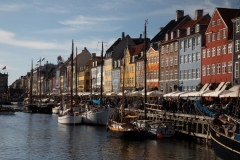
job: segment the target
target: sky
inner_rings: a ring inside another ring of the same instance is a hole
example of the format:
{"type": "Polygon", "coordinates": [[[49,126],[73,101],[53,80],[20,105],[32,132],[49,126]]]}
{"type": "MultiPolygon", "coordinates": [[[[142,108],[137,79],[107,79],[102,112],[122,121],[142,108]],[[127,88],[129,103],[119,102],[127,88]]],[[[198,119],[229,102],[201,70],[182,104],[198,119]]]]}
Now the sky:
{"type": "Polygon", "coordinates": [[[63,60],[67,60],[71,53],[71,43],[74,39],[74,44],[78,49],[78,54],[86,47],[90,53],[95,53],[100,56],[101,48],[101,42],[104,41],[104,50],[107,50],[119,37],[120,39],[123,32],[133,38],[137,38],[143,33],[145,20],[148,20],[147,27],[147,37],[151,39],[158,33],[160,27],[164,27],[170,20],[174,19],[176,10],[184,10],[184,15],[190,15],[193,19],[195,9],[204,9],[204,14],[209,13],[211,17],[216,7],[231,8],[240,8],[240,0],[148,0],[66,0],[0,0],[0,73],[8,73],[8,85],[10,85],[22,76],[25,76],[31,69],[31,61],[33,61],[34,68],[39,58],[46,58],[41,64],[50,63],[57,64],[57,57],[62,56],[63,60]],[[1,69],[6,65],[6,70],[1,69]]]}

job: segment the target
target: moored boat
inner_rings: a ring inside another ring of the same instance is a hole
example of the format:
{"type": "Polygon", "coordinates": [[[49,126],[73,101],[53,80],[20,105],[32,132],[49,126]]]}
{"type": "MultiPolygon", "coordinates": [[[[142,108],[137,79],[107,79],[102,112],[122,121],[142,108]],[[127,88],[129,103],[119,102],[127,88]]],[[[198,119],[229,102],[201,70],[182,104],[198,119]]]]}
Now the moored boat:
{"type": "Polygon", "coordinates": [[[222,115],[217,118],[214,119],[210,124],[211,133],[212,145],[215,153],[217,157],[223,159],[223,160],[228,159],[235,160],[239,160],[240,156],[240,120],[229,116],[223,115],[222,115]]]}
{"type": "Polygon", "coordinates": [[[28,113],[38,113],[38,106],[34,104],[27,104],[23,106],[23,112],[28,113]]]}
{"type": "Polygon", "coordinates": [[[0,115],[14,115],[15,113],[15,109],[14,109],[11,107],[4,107],[0,105],[0,115]]]}

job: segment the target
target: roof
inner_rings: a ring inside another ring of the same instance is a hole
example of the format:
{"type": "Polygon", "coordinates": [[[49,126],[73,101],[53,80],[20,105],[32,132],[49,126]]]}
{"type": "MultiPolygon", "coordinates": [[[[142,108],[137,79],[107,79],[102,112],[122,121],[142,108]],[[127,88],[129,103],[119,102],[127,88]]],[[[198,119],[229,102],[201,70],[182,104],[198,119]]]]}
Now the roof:
{"type": "Polygon", "coordinates": [[[129,47],[128,49],[131,56],[135,56],[139,55],[139,53],[143,50],[144,46],[144,43],[137,45],[133,47],[129,47]]]}
{"type": "Polygon", "coordinates": [[[229,29],[232,29],[232,24],[233,26],[231,19],[235,18],[239,16],[240,16],[240,9],[224,8],[219,8],[217,7],[216,9],[219,13],[227,26],[229,29]]]}
{"type": "Polygon", "coordinates": [[[171,20],[161,31],[156,34],[158,35],[156,35],[151,39],[150,43],[158,42],[164,40],[165,38],[165,34],[172,31],[179,23],[180,25],[180,21],[181,23],[183,19],[184,20],[186,17],[190,17],[187,15],[185,16],[184,16],[178,19],[180,20],[176,21],[174,20],[176,19],[171,20]]]}
{"type": "Polygon", "coordinates": [[[92,63],[93,62],[97,60],[100,60],[102,58],[99,56],[97,56],[92,59],[88,61],[87,61],[86,65],[91,65],[92,63]]]}

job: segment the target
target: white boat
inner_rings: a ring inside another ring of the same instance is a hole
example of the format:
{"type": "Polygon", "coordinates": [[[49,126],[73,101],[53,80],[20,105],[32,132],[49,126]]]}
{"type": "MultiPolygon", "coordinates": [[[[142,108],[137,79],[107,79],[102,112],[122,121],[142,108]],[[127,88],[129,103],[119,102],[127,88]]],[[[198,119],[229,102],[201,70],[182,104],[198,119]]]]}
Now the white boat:
{"type": "Polygon", "coordinates": [[[90,110],[87,104],[86,105],[86,111],[82,113],[83,121],[83,123],[87,124],[98,125],[107,125],[109,117],[110,110],[110,106],[104,107],[96,106],[98,107],[92,107],[90,110]]]}
{"type": "Polygon", "coordinates": [[[61,107],[59,106],[52,108],[52,113],[55,114],[59,114],[60,112],[61,107]]]}
{"type": "MultiPolygon", "coordinates": [[[[82,123],[82,116],[79,111],[79,108],[75,107],[73,104],[73,74],[71,74],[71,99],[70,103],[71,102],[69,107],[67,108],[66,104],[65,107],[65,109],[59,114],[58,119],[58,123],[63,124],[71,125],[80,124],[82,123]]],[[[71,73],[73,73],[73,43],[72,41],[72,46],[71,63],[71,73]]]]}

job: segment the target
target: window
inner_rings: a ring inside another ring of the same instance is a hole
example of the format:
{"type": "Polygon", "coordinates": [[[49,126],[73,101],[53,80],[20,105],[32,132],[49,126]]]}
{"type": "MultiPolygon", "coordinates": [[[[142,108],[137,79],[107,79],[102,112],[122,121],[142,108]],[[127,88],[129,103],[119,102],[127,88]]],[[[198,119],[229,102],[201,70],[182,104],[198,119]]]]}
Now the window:
{"type": "Polygon", "coordinates": [[[178,59],[176,55],[174,58],[174,65],[178,65],[178,59]]]}
{"type": "Polygon", "coordinates": [[[223,39],[226,38],[226,30],[223,30],[223,34],[222,32],[223,36],[223,39]]]}
{"type": "Polygon", "coordinates": [[[198,35],[197,41],[197,45],[200,45],[201,41],[201,37],[199,36],[198,35]]]}
{"type": "Polygon", "coordinates": [[[187,30],[187,35],[190,35],[190,27],[188,27],[187,30]]]}
{"type": "Polygon", "coordinates": [[[160,80],[164,80],[164,75],[163,77],[164,73],[165,72],[161,72],[161,75],[160,80]]]}
{"type": "Polygon", "coordinates": [[[228,73],[232,73],[232,62],[230,60],[228,63],[228,73]]]}
{"type": "Polygon", "coordinates": [[[200,61],[200,54],[201,53],[197,52],[197,61],[200,61]]]}
{"type": "Polygon", "coordinates": [[[240,22],[236,22],[236,32],[239,32],[240,30],[240,22]]]}
{"type": "Polygon", "coordinates": [[[175,51],[179,50],[178,49],[178,42],[175,42],[175,51]]]}
{"type": "Polygon", "coordinates": [[[195,79],[196,77],[196,73],[195,69],[192,69],[192,79],[195,79]]]}
{"type": "Polygon", "coordinates": [[[164,46],[162,46],[161,49],[161,54],[164,54],[164,46]]]}
{"type": "Polygon", "coordinates": [[[192,79],[192,69],[191,69],[189,70],[188,71],[188,79],[192,79]]]}
{"type": "Polygon", "coordinates": [[[217,40],[220,40],[220,32],[217,32],[217,40]]]}
{"type": "Polygon", "coordinates": [[[210,49],[207,49],[207,57],[210,57],[210,49]]]}
{"type": "Polygon", "coordinates": [[[188,55],[184,55],[184,59],[185,59],[184,63],[188,63],[188,55]]]}
{"type": "Polygon", "coordinates": [[[212,64],[212,75],[215,75],[215,64],[212,64]]]}
{"type": "Polygon", "coordinates": [[[195,38],[193,38],[192,41],[192,48],[194,51],[195,48],[195,44],[196,46],[195,42],[195,38]]]}
{"type": "Polygon", "coordinates": [[[216,21],[212,21],[212,26],[215,26],[216,25],[216,21]]]}
{"type": "Polygon", "coordinates": [[[207,75],[210,75],[210,65],[207,65],[207,75]]]}
{"type": "Polygon", "coordinates": [[[235,78],[239,78],[239,63],[237,62],[235,62],[235,78]]]}
{"type": "Polygon", "coordinates": [[[206,67],[204,66],[202,66],[202,75],[205,76],[206,74],[206,67]]]}
{"type": "Polygon", "coordinates": [[[169,47],[169,45],[166,45],[166,53],[168,53],[169,47]]]}
{"type": "Polygon", "coordinates": [[[221,23],[221,19],[218,19],[217,21],[217,25],[220,25],[221,23]]]}
{"type": "Polygon", "coordinates": [[[188,46],[187,41],[188,40],[184,40],[184,51],[188,50],[187,49],[187,44],[188,46]]]}
{"type": "Polygon", "coordinates": [[[217,74],[220,74],[220,63],[218,63],[217,66],[217,74]]]}
{"type": "Polygon", "coordinates": [[[190,39],[188,39],[188,48],[191,48],[192,40],[190,39]]]}
{"type": "Polygon", "coordinates": [[[212,50],[212,57],[216,56],[215,55],[215,47],[213,47],[212,50]]]}
{"type": "Polygon", "coordinates": [[[196,33],[199,32],[199,25],[198,23],[195,27],[195,31],[196,33]]]}
{"type": "Polygon", "coordinates": [[[184,79],[187,80],[188,76],[187,78],[188,74],[187,76],[187,70],[184,70],[184,79]]]}
{"type": "Polygon", "coordinates": [[[171,32],[171,38],[172,40],[174,36],[174,32],[171,32]]]}
{"type": "Polygon", "coordinates": [[[184,41],[181,41],[180,50],[183,49],[184,45],[184,41]]]}
{"type": "Polygon", "coordinates": [[[199,79],[200,77],[200,69],[198,69],[200,68],[196,69],[196,75],[197,77],[195,78],[199,79]]]}
{"type": "Polygon", "coordinates": [[[232,53],[232,44],[228,44],[228,53],[232,53]]]}
{"type": "Polygon", "coordinates": [[[206,50],[203,50],[202,57],[202,58],[206,58],[206,50]]]}
{"type": "Polygon", "coordinates": [[[188,62],[191,63],[192,61],[192,55],[190,53],[188,56],[188,62]]]}
{"type": "Polygon", "coordinates": [[[170,66],[173,66],[173,59],[174,58],[170,57],[170,66]]]}
{"type": "Polygon", "coordinates": [[[226,72],[226,62],[223,62],[222,65],[222,74],[225,74],[226,72]]]}
{"type": "Polygon", "coordinates": [[[161,67],[164,67],[164,60],[162,58],[161,63],[161,67]]]}
{"type": "Polygon", "coordinates": [[[166,79],[164,80],[168,80],[168,71],[165,72],[165,77],[166,79]]]}
{"type": "Polygon", "coordinates": [[[180,77],[182,81],[184,78],[184,72],[182,71],[180,71],[180,77]]]}
{"type": "Polygon", "coordinates": [[[207,35],[208,42],[210,42],[210,34],[207,35]]]}
{"type": "Polygon", "coordinates": [[[170,71],[170,80],[174,79],[173,78],[173,71],[170,71]]]}
{"type": "Polygon", "coordinates": [[[165,41],[168,41],[168,34],[166,32],[165,37],[165,41]]]}
{"type": "Polygon", "coordinates": [[[223,45],[222,48],[222,53],[225,54],[226,54],[226,45],[223,45]]]}
{"type": "Polygon", "coordinates": [[[239,45],[239,40],[235,40],[235,45],[236,51],[239,51],[240,47],[239,49],[240,46],[239,45]]]}
{"type": "Polygon", "coordinates": [[[221,49],[219,45],[217,48],[217,55],[218,57],[221,53],[221,49]]]}
{"type": "Polygon", "coordinates": [[[192,62],[195,62],[196,60],[196,54],[194,52],[192,55],[192,62]]]}
{"type": "Polygon", "coordinates": [[[174,79],[178,79],[178,71],[177,70],[173,71],[175,72],[174,75],[174,79]]]}
{"type": "Polygon", "coordinates": [[[215,33],[212,33],[212,41],[215,41],[215,33]]]}
{"type": "Polygon", "coordinates": [[[180,56],[180,64],[183,64],[184,62],[184,56],[180,56]]]}
{"type": "Polygon", "coordinates": [[[165,64],[167,68],[168,66],[168,58],[166,58],[166,64],[165,64]]]}
{"type": "Polygon", "coordinates": [[[170,46],[170,52],[173,52],[173,43],[171,43],[170,46]]]}

